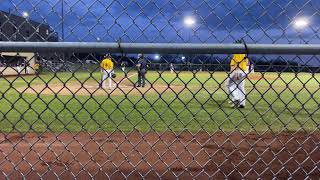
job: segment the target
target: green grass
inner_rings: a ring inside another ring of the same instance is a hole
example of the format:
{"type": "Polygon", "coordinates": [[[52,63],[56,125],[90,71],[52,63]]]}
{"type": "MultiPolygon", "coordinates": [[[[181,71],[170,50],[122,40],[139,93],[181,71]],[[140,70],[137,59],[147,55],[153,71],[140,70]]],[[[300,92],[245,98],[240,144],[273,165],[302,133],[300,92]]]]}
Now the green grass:
{"type": "MultiPolygon", "coordinates": [[[[46,83],[52,84],[57,83],[88,82],[99,81],[100,76],[99,72],[90,73],[86,72],[49,74],[43,74],[39,76],[8,77],[0,79],[0,131],[5,132],[28,132],[33,131],[38,132],[51,131],[55,132],[68,131],[113,131],[117,130],[126,131],[138,130],[143,132],[150,131],[156,131],[160,132],[168,130],[175,131],[182,131],[186,129],[192,132],[197,132],[203,130],[210,132],[239,130],[244,131],[293,131],[302,130],[311,131],[319,129],[320,117],[318,106],[320,99],[319,84],[320,74],[301,73],[297,74],[289,73],[265,73],[263,80],[246,80],[246,89],[248,97],[246,110],[233,109],[228,107],[228,101],[223,82],[228,75],[224,72],[217,72],[213,73],[201,72],[194,74],[190,72],[182,72],[177,75],[166,72],[161,73],[149,71],[147,75],[148,81],[156,86],[169,84],[176,86],[187,86],[184,90],[175,93],[169,90],[160,95],[151,91],[141,94],[114,95],[94,96],[68,96],[40,95],[24,93],[20,93],[16,88],[46,83]]],[[[134,83],[138,77],[134,76],[130,78],[134,83]]],[[[122,73],[118,72],[118,76],[122,78],[122,73]]]]}

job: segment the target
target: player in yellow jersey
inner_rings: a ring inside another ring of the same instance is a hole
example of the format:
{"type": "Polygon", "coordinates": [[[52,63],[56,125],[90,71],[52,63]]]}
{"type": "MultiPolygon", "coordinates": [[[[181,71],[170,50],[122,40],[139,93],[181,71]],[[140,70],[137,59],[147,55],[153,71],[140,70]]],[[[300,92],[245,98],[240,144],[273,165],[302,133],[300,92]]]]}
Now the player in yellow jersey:
{"type": "Polygon", "coordinates": [[[112,87],[112,77],[114,73],[113,68],[114,68],[114,64],[112,60],[112,58],[110,54],[108,54],[104,56],[104,58],[100,64],[102,75],[102,88],[106,89],[106,85],[105,82],[107,78],[108,80],[108,89],[111,89],[112,87]]]}
{"type": "MultiPolygon", "coordinates": [[[[246,54],[234,54],[233,57],[230,62],[230,73],[227,79],[226,85],[227,89],[227,92],[231,100],[232,105],[230,106],[234,107],[243,108],[245,107],[246,98],[245,91],[245,81],[247,69],[248,59],[246,54]]],[[[239,40],[235,42],[238,43],[243,43],[239,40]]]]}

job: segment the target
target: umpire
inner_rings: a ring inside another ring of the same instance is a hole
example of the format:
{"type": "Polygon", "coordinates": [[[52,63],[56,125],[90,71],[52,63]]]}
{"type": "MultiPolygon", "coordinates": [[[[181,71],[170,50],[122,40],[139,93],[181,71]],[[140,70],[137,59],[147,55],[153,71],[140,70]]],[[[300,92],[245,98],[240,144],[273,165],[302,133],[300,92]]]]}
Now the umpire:
{"type": "Polygon", "coordinates": [[[145,85],[146,76],[147,70],[148,64],[147,66],[147,61],[145,59],[143,54],[138,54],[138,61],[136,66],[138,70],[138,78],[137,87],[142,87],[140,86],[144,87],[145,85]]]}

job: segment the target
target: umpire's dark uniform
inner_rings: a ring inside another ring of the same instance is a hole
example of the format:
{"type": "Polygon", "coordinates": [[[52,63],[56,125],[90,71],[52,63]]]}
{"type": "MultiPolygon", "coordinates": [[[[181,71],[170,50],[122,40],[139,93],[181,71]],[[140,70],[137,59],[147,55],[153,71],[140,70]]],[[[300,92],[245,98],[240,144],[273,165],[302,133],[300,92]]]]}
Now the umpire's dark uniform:
{"type": "Polygon", "coordinates": [[[140,56],[137,64],[138,70],[138,87],[140,87],[142,85],[143,88],[145,86],[145,82],[147,70],[147,62],[144,58],[143,56],[144,55],[140,56]]]}

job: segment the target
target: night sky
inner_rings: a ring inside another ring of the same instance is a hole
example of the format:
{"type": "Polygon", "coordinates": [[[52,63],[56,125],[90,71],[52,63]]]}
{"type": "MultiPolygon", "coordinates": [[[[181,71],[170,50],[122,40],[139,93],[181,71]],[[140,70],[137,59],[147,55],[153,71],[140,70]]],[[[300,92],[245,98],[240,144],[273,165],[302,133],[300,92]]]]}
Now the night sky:
{"type": "Polygon", "coordinates": [[[64,41],[93,41],[114,42],[120,38],[124,42],[173,42],[180,43],[184,42],[203,43],[230,43],[237,39],[243,37],[248,43],[308,43],[312,44],[320,42],[319,32],[320,16],[320,0],[226,0],[222,1],[216,0],[139,0],[132,1],[126,0],[107,1],[109,0],[64,0],[64,14],[62,17],[62,0],[1,0],[0,9],[20,16],[24,11],[29,13],[31,19],[40,22],[49,24],[59,35],[62,41],[62,19],[64,19],[64,41]],[[302,28],[298,29],[294,26],[294,21],[302,17],[308,20],[308,25],[302,28]],[[193,27],[186,27],[183,19],[187,16],[192,16],[196,21],[193,27]]]}

